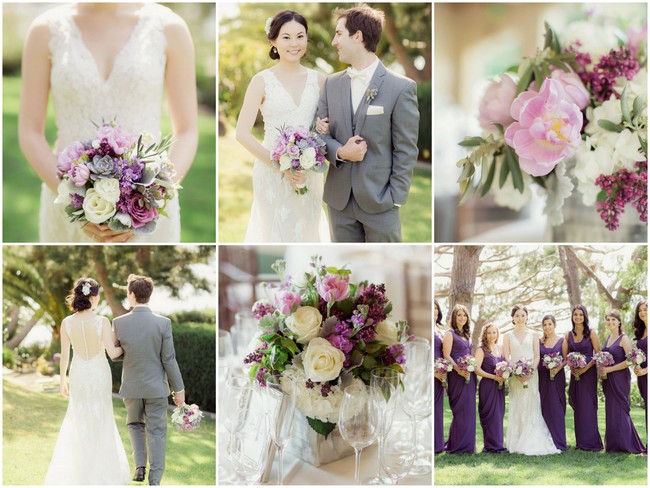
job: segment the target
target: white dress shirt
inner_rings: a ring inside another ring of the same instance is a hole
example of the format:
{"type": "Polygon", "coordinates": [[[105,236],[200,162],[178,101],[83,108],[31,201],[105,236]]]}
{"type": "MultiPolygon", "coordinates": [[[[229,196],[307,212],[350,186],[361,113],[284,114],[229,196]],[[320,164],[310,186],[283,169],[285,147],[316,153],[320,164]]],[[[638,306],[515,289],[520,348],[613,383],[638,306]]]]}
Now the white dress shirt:
{"type": "Polygon", "coordinates": [[[351,79],[351,96],[353,112],[355,113],[366,92],[374,74],[379,64],[379,58],[376,58],[372,64],[361,70],[357,70],[351,66],[346,70],[351,79]]]}

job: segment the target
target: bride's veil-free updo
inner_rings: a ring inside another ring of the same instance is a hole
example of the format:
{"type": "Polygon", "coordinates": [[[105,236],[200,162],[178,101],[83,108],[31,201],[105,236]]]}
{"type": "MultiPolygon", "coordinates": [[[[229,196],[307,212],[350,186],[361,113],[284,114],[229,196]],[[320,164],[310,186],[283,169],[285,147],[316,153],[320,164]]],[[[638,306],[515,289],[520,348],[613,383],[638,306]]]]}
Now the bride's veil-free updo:
{"type": "Polygon", "coordinates": [[[77,280],[70,293],[66,298],[66,304],[71,311],[75,312],[79,312],[90,309],[92,305],[89,297],[98,295],[100,286],[98,282],[91,278],[82,278],[77,280]]]}
{"type": "MultiPolygon", "coordinates": [[[[302,25],[305,29],[305,31],[308,35],[308,23],[304,16],[293,10],[285,10],[277,13],[274,17],[270,19],[270,23],[267,22],[266,32],[268,41],[274,41],[278,37],[281,27],[288,22],[295,21],[302,25]]],[[[280,57],[275,47],[272,46],[269,51],[269,55],[272,60],[278,60],[280,57]]]]}

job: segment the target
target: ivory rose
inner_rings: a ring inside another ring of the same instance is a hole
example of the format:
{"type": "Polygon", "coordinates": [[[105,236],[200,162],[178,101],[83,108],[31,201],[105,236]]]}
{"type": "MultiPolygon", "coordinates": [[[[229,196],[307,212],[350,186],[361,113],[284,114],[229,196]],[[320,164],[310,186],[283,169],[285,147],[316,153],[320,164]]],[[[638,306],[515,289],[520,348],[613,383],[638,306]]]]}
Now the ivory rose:
{"type": "Polygon", "coordinates": [[[309,306],[304,306],[299,308],[286,319],[285,323],[288,328],[298,336],[297,342],[301,344],[307,344],[320,333],[322,320],[322,316],[316,308],[309,306]]]}
{"type": "Polygon", "coordinates": [[[323,338],[314,338],[309,343],[302,356],[303,366],[307,377],[315,382],[322,382],[334,380],[340,375],[345,359],[345,354],[331,345],[330,342],[323,338]]]}

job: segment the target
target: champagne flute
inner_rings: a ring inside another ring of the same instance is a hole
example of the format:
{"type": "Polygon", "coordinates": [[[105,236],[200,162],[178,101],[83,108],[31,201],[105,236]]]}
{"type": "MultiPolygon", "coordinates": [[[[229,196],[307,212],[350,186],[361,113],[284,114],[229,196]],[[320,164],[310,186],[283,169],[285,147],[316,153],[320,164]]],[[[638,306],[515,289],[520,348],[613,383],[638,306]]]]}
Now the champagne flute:
{"type": "Polygon", "coordinates": [[[339,420],[338,425],[342,438],[355,449],[355,484],[360,485],[361,483],[359,471],[361,451],[366,447],[373,443],[375,435],[375,426],[372,421],[372,410],[368,386],[356,384],[345,388],[341,406],[339,413],[339,420]]]}
{"type": "Polygon", "coordinates": [[[417,446],[415,424],[408,420],[395,420],[386,434],[383,444],[380,449],[380,458],[381,466],[384,471],[390,478],[392,484],[398,484],[399,480],[405,477],[412,467],[416,456],[417,446]],[[405,423],[408,425],[400,425],[405,423]]]}
{"type": "MultiPolygon", "coordinates": [[[[404,382],[404,409],[408,416],[412,419],[415,430],[415,436],[416,445],[419,451],[418,437],[420,421],[430,416],[432,411],[431,396],[431,388],[432,380],[430,366],[427,359],[427,367],[423,368],[413,368],[407,369],[404,382]]],[[[431,454],[424,445],[421,449],[422,453],[417,453],[411,472],[413,475],[424,475],[431,472],[431,461],[430,456],[431,454]]]]}
{"type": "Polygon", "coordinates": [[[269,428],[272,440],[277,450],[278,456],[278,484],[282,486],[284,482],[283,473],[283,449],[289,442],[295,414],[296,400],[296,388],[294,380],[285,381],[284,385],[281,384],[279,379],[275,377],[270,377],[266,383],[266,395],[270,405],[269,420],[269,428]]]}
{"type": "Polygon", "coordinates": [[[219,373],[219,388],[225,387],[226,380],[230,377],[231,371],[232,361],[234,354],[234,347],[232,337],[229,331],[219,329],[219,343],[218,341],[219,348],[218,369],[219,373]]]}

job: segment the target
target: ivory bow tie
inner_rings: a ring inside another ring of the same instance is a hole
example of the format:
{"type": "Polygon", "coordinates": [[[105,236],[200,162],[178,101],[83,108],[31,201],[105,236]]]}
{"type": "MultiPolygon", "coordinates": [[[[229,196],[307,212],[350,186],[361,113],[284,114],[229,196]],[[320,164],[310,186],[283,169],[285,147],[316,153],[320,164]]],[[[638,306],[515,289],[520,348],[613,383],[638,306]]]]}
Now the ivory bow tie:
{"type": "Polygon", "coordinates": [[[365,70],[360,71],[352,67],[348,67],[347,72],[351,80],[358,80],[364,86],[370,83],[373,74],[365,70]]]}

